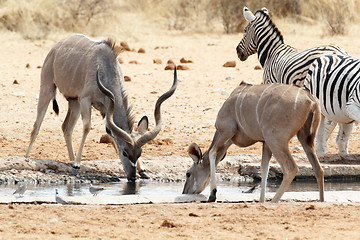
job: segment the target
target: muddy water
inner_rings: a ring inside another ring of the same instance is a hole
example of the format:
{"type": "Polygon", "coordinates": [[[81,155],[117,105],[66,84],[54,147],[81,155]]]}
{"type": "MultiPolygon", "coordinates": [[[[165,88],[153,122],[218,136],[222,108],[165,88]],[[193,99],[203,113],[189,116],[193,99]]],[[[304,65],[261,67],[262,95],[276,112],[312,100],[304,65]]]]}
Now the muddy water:
{"type": "MultiPolygon", "coordinates": [[[[98,195],[114,196],[134,194],[143,195],[172,195],[176,196],[181,194],[184,183],[168,182],[169,183],[155,181],[141,180],[134,183],[130,183],[125,181],[120,182],[103,184],[99,185],[105,190],[98,195]]],[[[58,189],[59,193],[64,196],[91,196],[88,185],[80,184],[55,185],[47,184],[36,185],[28,183],[28,189],[23,196],[41,197],[48,196],[54,196],[55,189],[58,189]]],[[[253,183],[228,182],[222,181],[217,183],[218,185],[218,193],[220,194],[224,193],[228,194],[245,192],[257,184],[253,183]]],[[[334,181],[332,182],[325,182],[325,191],[360,191],[360,181],[334,181]]],[[[317,184],[315,181],[311,182],[307,181],[294,181],[289,188],[288,191],[295,192],[318,191],[317,184]]],[[[0,192],[1,196],[11,196],[18,186],[19,185],[0,185],[0,192]]],[[[268,182],[267,192],[274,192],[278,189],[280,182],[268,182]]],[[[209,186],[203,191],[204,195],[209,193],[209,186]]],[[[260,191],[259,186],[254,191],[260,191]]]]}

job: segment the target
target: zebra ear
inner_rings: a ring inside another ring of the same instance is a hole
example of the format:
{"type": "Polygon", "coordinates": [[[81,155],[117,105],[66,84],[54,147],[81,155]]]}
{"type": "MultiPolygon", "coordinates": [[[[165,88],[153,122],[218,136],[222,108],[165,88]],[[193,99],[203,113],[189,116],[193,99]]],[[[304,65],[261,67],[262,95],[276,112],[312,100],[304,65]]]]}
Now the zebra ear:
{"type": "Polygon", "coordinates": [[[256,17],[254,15],[247,7],[244,7],[243,11],[244,13],[244,17],[246,20],[251,22],[251,21],[255,20],[256,17]]]}
{"type": "Polygon", "coordinates": [[[265,7],[261,9],[266,15],[269,15],[269,12],[265,7]]]}

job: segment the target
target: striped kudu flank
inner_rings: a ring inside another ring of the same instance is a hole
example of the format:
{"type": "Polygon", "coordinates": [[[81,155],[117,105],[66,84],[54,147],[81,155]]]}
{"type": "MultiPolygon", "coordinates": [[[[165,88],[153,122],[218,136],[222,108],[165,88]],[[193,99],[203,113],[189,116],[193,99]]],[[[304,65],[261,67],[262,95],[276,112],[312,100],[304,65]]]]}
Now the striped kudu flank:
{"type": "Polygon", "coordinates": [[[136,167],[142,177],[147,177],[138,160],[141,154],[143,145],[156,137],[161,128],[161,116],[160,109],[162,102],[169,98],[175,91],[177,85],[176,68],[174,74],[174,80],[171,89],[158,98],[154,111],[156,126],[148,132],[148,119],[145,115],[138,123],[138,131],[134,131],[134,119],[125,89],[124,78],[117,56],[120,52],[113,40],[101,41],[94,41],[83,35],[75,34],[60,41],[50,50],[44,62],[41,74],[41,82],[36,121],[35,121],[26,155],[28,157],[32,146],[38,133],[49,103],[53,99],[53,108],[58,114],[58,106],[56,102],[56,88],[68,100],[68,111],[62,127],[70,159],[73,163],[73,174],[77,175],[80,165],[83,147],[91,126],[91,106],[99,110],[102,116],[106,118],[106,131],[114,140],[127,177],[131,181],[136,180],[136,167]],[[78,151],[75,157],[72,142],[72,132],[80,114],[83,122],[83,132],[81,141],[78,151]]]}
{"type": "Polygon", "coordinates": [[[219,162],[224,158],[228,148],[233,144],[243,148],[258,142],[263,142],[261,166],[261,190],[260,201],[264,203],[269,164],[272,153],[280,165],[283,172],[283,181],[271,202],[278,202],[298,172],[298,168],[289,150],[288,145],[291,138],[296,134],[315,172],[315,176],[319,184],[320,201],[324,201],[324,174],[316,154],[314,145],[315,137],[320,121],[321,114],[318,99],[302,88],[296,86],[279,84],[271,84],[253,85],[241,83],[231,94],[219,111],[215,122],[216,131],[209,149],[203,154],[195,142],[189,145],[188,152],[194,162],[191,168],[186,172],[186,180],[183,190],[183,194],[200,194],[210,182],[210,192],[209,201],[216,201],[216,186],[215,169],[219,162]]]}

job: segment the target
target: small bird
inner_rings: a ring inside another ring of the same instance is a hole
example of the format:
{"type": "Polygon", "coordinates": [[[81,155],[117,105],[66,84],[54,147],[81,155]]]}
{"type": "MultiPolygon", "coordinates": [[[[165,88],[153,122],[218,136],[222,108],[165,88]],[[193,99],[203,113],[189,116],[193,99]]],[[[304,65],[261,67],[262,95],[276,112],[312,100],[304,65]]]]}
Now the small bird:
{"type": "Polygon", "coordinates": [[[21,184],[13,194],[19,194],[19,197],[23,197],[24,192],[28,189],[27,188],[28,182],[27,181],[23,181],[25,182],[21,184]]]}
{"type": "Polygon", "coordinates": [[[58,203],[63,205],[70,204],[68,202],[61,198],[58,194],[58,190],[56,188],[55,191],[55,199],[56,203],[58,203]]]}
{"type": "Polygon", "coordinates": [[[104,190],[104,188],[100,187],[93,186],[90,182],[89,189],[90,193],[94,195],[92,196],[97,196],[97,194],[98,194],[104,190]]]}
{"type": "Polygon", "coordinates": [[[253,193],[258,186],[259,185],[255,185],[249,189],[245,191],[242,191],[242,193],[253,193]]]}

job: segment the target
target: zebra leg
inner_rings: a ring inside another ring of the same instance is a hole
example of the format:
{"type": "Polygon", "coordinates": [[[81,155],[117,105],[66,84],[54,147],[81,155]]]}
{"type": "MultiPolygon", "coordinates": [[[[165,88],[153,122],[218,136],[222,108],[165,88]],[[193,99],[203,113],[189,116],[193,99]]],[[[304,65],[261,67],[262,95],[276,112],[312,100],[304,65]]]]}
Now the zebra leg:
{"type": "Polygon", "coordinates": [[[327,146],[326,142],[328,139],[331,133],[334,129],[336,125],[336,123],[326,119],[324,115],[322,115],[316,138],[316,149],[317,155],[322,156],[320,155],[325,155],[327,150],[327,146]]]}
{"type": "Polygon", "coordinates": [[[348,144],[349,138],[353,128],[353,123],[348,123],[350,124],[339,124],[340,126],[337,138],[336,137],[336,142],[338,146],[338,153],[344,155],[348,154],[348,144]]]}

